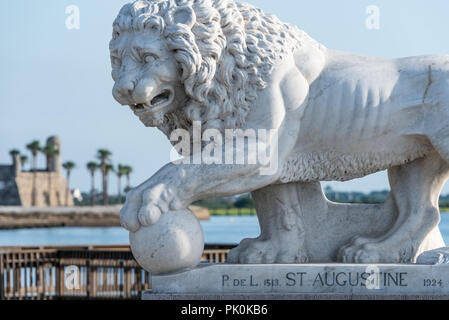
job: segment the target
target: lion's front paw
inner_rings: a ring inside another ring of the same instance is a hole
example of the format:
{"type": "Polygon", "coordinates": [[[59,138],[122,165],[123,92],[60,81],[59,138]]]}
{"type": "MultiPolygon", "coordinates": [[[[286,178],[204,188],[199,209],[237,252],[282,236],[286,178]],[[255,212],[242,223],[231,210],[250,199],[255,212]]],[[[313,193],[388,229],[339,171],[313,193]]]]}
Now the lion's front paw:
{"type": "MultiPolygon", "coordinates": [[[[142,226],[147,226],[155,224],[159,219],[161,215],[169,211],[174,199],[170,196],[170,192],[166,189],[164,185],[158,185],[147,189],[141,188],[137,188],[129,191],[126,197],[125,203],[120,213],[120,217],[121,225],[128,230],[135,232],[142,226]]],[[[179,209],[178,206],[172,209],[179,209]]]]}
{"type": "Polygon", "coordinates": [[[137,231],[141,225],[138,219],[137,213],[140,207],[141,202],[141,198],[140,198],[138,193],[134,190],[130,190],[126,196],[126,200],[124,205],[120,211],[120,222],[122,227],[132,232],[137,231]]]}
{"type": "Polygon", "coordinates": [[[159,219],[162,213],[160,208],[156,205],[152,203],[147,203],[141,207],[138,213],[138,219],[141,225],[146,226],[152,225],[156,223],[159,219]]]}
{"type": "Polygon", "coordinates": [[[133,232],[137,231],[140,227],[140,223],[139,222],[136,214],[134,214],[130,211],[124,210],[125,207],[123,207],[120,212],[120,222],[122,227],[128,230],[133,232]]]}

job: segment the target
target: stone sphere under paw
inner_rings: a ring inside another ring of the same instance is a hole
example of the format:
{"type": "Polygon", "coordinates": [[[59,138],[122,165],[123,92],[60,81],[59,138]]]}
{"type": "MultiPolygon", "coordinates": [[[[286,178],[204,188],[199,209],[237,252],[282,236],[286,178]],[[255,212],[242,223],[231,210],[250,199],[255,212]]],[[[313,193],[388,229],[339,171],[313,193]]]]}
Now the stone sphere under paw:
{"type": "Polygon", "coordinates": [[[155,275],[177,271],[198,265],[200,261],[204,247],[204,237],[202,228],[197,218],[191,211],[187,210],[171,211],[161,215],[160,219],[154,225],[141,227],[135,232],[130,232],[130,242],[132,253],[139,264],[146,270],[155,275]]]}

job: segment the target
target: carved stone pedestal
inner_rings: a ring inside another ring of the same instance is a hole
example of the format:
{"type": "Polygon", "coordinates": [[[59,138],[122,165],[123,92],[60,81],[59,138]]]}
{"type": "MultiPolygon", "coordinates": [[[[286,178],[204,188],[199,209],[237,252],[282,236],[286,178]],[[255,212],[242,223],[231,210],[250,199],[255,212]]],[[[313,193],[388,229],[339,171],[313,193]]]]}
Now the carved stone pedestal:
{"type": "Polygon", "coordinates": [[[306,264],[284,265],[278,264],[260,265],[202,264],[196,268],[183,272],[160,276],[152,276],[152,290],[144,293],[142,298],[146,300],[163,299],[366,299],[383,299],[387,298],[402,299],[418,298],[429,299],[449,298],[449,265],[377,264],[372,265],[350,264],[306,264]]]}

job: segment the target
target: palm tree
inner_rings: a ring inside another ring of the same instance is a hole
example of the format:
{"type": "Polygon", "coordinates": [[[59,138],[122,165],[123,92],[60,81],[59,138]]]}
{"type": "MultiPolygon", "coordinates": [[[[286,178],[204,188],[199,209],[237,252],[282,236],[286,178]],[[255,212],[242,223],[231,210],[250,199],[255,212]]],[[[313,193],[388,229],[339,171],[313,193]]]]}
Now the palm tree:
{"type": "MultiPolygon", "coordinates": [[[[113,173],[115,171],[113,165],[108,163],[105,165],[105,169],[104,174],[106,182],[106,187],[108,184],[108,178],[109,174],[112,170],[113,173]]],[[[109,200],[108,195],[106,199],[107,199],[106,205],[107,205],[109,200]]]]}
{"type": "Polygon", "coordinates": [[[24,169],[25,165],[28,161],[28,157],[26,155],[22,155],[21,154],[20,159],[21,165],[23,170],[24,169]]]}
{"type": "Polygon", "coordinates": [[[63,168],[66,169],[66,173],[67,187],[65,197],[65,203],[67,207],[68,205],[68,192],[70,189],[70,174],[72,169],[75,168],[75,163],[71,161],[66,161],[68,162],[63,163],[63,168]]]}
{"type": "Polygon", "coordinates": [[[107,183],[107,175],[109,170],[110,172],[110,168],[107,172],[107,163],[110,159],[110,157],[112,154],[109,150],[105,149],[99,149],[97,152],[97,157],[100,161],[100,167],[102,174],[102,185],[103,201],[103,205],[107,205],[108,204],[107,183]]]}
{"type": "Polygon", "coordinates": [[[52,173],[50,170],[51,165],[52,157],[59,154],[59,150],[55,145],[51,144],[47,144],[45,147],[40,150],[46,157],[46,162],[47,168],[48,174],[47,172],[48,178],[48,196],[47,203],[48,201],[48,206],[51,206],[52,201],[51,197],[52,191],[52,173]]]}
{"type": "Polygon", "coordinates": [[[37,170],[37,156],[38,152],[40,149],[40,145],[39,141],[35,140],[25,146],[31,152],[33,159],[32,170],[33,168],[33,176],[32,197],[32,206],[36,206],[37,194],[36,186],[37,170]]]}
{"type": "Polygon", "coordinates": [[[130,187],[130,175],[132,172],[132,167],[127,165],[125,167],[125,171],[124,173],[126,177],[127,181],[127,184],[126,191],[129,191],[130,187]]]}
{"type": "Polygon", "coordinates": [[[11,149],[9,153],[13,159],[14,162],[14,158],[21,153],[20,152],[20,151],[16,149],[11,149]]]}
{"type": "Polygon", "coordinates": [[[37,163],[37,155],[39,150],[41,149],[39,141],[35,140],[33,141],[27,145],[26,146],[27,149],[31,152],[33,159],[33,171],[37,170],[36,169],[37,163]]]}
{"type": "Polygon", "coordinates": [[[20,163],[17,163],[16,158],[20,155],[20,151],[16,149],[11,149],[9,153],[11,155],[12,159],[12,161],[15,174],[16,173],[20,167],[20,163]]]}
{"type": "Polygon", "coordinates": [[[98,163],[94,162],[88,162],[86,165],[87,169],[90,171],[91,177],[91,205],[93,206],[95,203],[95,174],[96,170],[100,168],[100,166],[98,163]]]}
{"type": "Polygon", "coordinates": [[[126,166],[119,164],[118,165],[116,173],[118,178],[118,199],[119,203],[122,203],[121,188],[121,179],[124,174],[125,176],[127,171],[126,166]]]}

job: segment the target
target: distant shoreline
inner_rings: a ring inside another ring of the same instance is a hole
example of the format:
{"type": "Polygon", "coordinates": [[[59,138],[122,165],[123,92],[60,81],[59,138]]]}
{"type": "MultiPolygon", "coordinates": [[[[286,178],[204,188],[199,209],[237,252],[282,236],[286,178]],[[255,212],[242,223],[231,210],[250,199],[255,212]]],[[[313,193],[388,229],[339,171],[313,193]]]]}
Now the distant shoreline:
{"type": "MultiPolygon", "coordinates": [[[[10,206],[0,206],[0,229],[44,228],[49,227],[120,227],[119,214],[122,205],[112,205],[110,206],[81,206],[59,207],[32,207],[10,206]]],[[[199,220],[206,220],[210,219],[209,211],[205,208],[194,206],[189,207],[199,220]]]]}
{"type": "MultiPolygon", "coordinates": [[[[113,205],[109,206],[81,206],[59,207],[31,207],[9,206],[0,206],[0,230],[5,230],[31,228],[71,227],[120,227],[119,212],[122,206],[120,205],[113,205]]],[[[255,215],[254,211],[242,209],[238,214],[236,210],[229,210],[228,215],[225,208],[222,212],[213,209],[209,210],[206,208],[194,206],[189,207],[199,220],[209,220],[211,216],[226,216],[230,217],[255,215]]],[[[449,208],[444,207],[440,208],[441,214],[449,214],[449,208]]]]}

